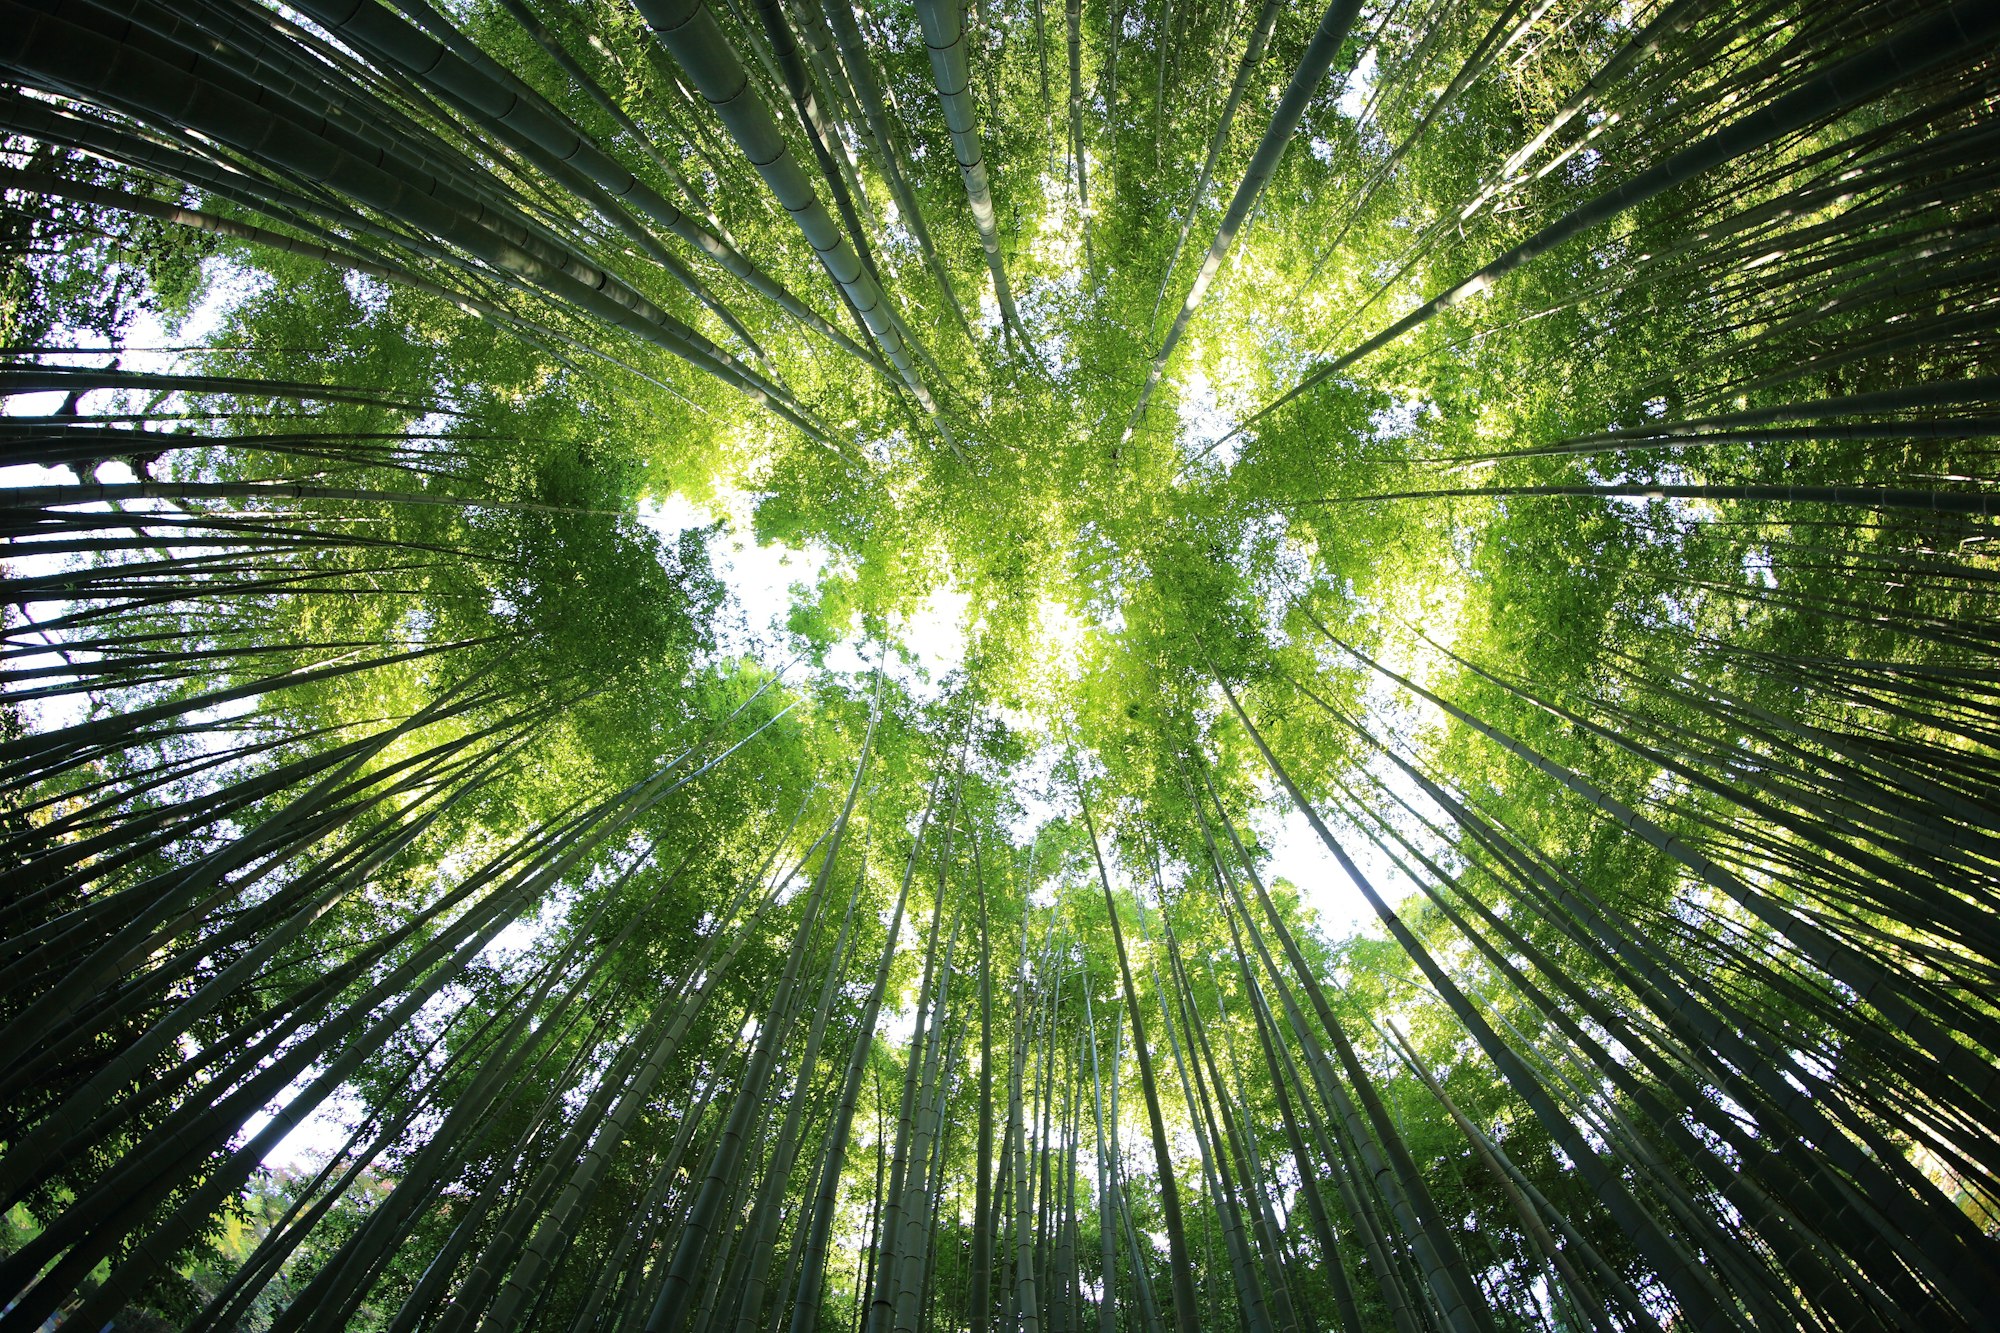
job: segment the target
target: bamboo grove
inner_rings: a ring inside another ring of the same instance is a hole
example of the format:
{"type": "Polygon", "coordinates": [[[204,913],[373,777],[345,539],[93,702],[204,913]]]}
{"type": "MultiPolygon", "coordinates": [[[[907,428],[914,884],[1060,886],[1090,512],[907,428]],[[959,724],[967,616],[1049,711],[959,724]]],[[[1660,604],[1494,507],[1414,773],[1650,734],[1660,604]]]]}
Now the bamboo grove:
{"type": "Polygon", "coordinates": [[[0,1327],[474,1333],[1196,1333],[1984,1329],[2000,1316],[2000,650],[1993,458],[2000,427],[2000,9],[1983,0],[634,0],[0,0],[0,584],[0,1195],[0,1327]],[[746,621],[720,528],[667,520],[673,503],[813,560],[769,631],[746,621]],[[961,650],[933,668],[916,627],[946,593],[961,650]]]}

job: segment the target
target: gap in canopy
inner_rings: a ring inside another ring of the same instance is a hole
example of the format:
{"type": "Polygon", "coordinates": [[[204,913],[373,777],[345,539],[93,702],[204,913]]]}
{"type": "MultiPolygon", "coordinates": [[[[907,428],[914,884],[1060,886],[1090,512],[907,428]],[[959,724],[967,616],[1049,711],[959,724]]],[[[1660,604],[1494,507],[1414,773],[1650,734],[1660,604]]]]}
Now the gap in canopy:
{"type": "MultiPolygon", "coordinates": [[[[752,517],[755,495],[737,488],[718,488],[708,500],[699,503],[680,493],[639,502],[639,520],[669,542],[691,530],[708,529],[705,544],[712,572],[727,593],[727,609],[714,630],[721,655],[754,658],[775,669],[800,647],[802,640],[789,626],[792,614],[825,578],[852,572],[844,560],[821,542],[798,546],[756,538],[752,517]]],[[[940,696],[945,679],[962,666],[968,645],[968,596],[951,583],[933,585],[892,627],[898,647],[912,659],[908,668],[899,671],[891,658],[890,674],[915,698],[928,702],[940,696]]],[[[859,623],[850,623],[849,632],[826,651],[826,670],[863,680],[875,669],[875,651],[859,623]]]]}

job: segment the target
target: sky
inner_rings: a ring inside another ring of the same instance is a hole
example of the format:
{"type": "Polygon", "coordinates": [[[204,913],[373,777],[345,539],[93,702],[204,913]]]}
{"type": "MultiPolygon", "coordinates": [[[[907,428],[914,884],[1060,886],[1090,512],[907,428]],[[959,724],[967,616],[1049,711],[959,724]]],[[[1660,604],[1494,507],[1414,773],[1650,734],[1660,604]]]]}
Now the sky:
{"type": "MultiPolygon", "coordinates": [[[[28,701],[24,707],[39,728],[51,729],[81,721],[88,710],[83,698],[73,695],[28,701]]],[[[34,464],[0,465],[0,488],[73,485],[80,479],[68,468],[49,468],[34,464]]],[[[57,413],[68,395],[61,390],[0,397],[0,416],[42,416],[57,413]]],[[[9,573],[16,578],[45,576],[82,563],[82,558],[23,553],[18,545],[9,553],[9,573]]],[[[129,341],[142,348],[166,345],[171,340],[153,317],[142,312],[135,318],[129,341]]],[[[173,369],[171,356],[141,350],[121,354],[120,365],[127,370],[154,371],[173,369]]],[[[108,352],[87,352],[74,354],[43,354],[39,359],[43,364],[97,367],[107,364],[108,352]]],[[[106,460],[95,468],[95,480],[108,484],[125,484],[139,479],[123,460],[106,460]]],[[[12,665],[21,671],[61,666],[62,659],[53,652],[16,660],[12,665]]],[[[17,613],[45,620],[61,613],[58,606],[17,607],[17,613]]],[[[127,510],[145,510],[148,502],[140,501],[125,504],[127,510]]],[[[190,337],[198,342],[209,330],[199,326],[190,337]]],[[[103,510],[107,505],[95,504],[79,508],[103,510]]],[[[91,399],[87,394],[83,401],[87,415],[91,399]]]]}
{"type": "MultiPolygon", "coordinates": [[[[751,511],[755,496],[743,491],[720,490],[716,499],[702,506],[679,494],[640,502],[639,520],[667,539],[690,529],[722,524],[707,542],[712,570],[730,595],[717,636],[723,651],[780,660],[791,640],[784,627],[796,593],[808,590],[834,565],[829,550],[756,542],[751,511]]],[[[934,697],[941,680],[963,662],[967,639],[965,614],[970,601],[964,592],[948,584],[933,590],[899,628],[901,645],[916,658],[914,676],[907,667],[898,676],[917,698],[934,697]]],[[[827,666],[838,673],[859,676],[872,672],[874,664],[857,635],[838,644],[828,653],[827,666]]]]}

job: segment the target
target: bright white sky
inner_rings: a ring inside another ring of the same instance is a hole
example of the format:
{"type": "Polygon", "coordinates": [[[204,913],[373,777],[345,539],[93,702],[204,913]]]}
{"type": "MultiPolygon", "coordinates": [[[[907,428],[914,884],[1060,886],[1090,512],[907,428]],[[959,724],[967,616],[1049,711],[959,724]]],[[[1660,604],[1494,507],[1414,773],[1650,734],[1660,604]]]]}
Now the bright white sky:
{"type": "MultiPolygon", "coordinates": [[[[640,520],[666,538],[721,522],[724,526],[707,541],[712,570],[727,590],[730,599],[717,635],[723,651],[781,660],[790,637],[784,626],[797,595],[807,593],[833,565],[832,553],[820,548],[797,548],[778,543],[759,544],[754,537],[750,494],[730,490],[705,507],[676,494],[662,501],[648,500],[640,505],[640,520]]],[[[938,682],[962,663],[967,641],[965,619],[968,597],[950,585],[935,589],[899,627],[902,646],[916,657],[917,676],[898,675],[917,698],[933,695],[938,682]]],[[[829,669],[852,676],[868,676],[875,667],[857,633],[828,652],[829,669]]]]}

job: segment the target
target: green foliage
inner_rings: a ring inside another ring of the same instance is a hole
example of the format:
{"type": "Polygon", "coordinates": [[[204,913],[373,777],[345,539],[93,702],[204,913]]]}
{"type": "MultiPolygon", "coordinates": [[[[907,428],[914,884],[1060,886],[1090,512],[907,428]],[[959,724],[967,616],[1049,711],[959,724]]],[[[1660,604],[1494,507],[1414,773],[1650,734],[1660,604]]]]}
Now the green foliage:
{"type": "Polygon", "coordinates": [[[123,344],[141,315],[215,332],[158,371],[124,363],[5,438],[48,472],[10,500],[0,835],[17,888],[0,912],[0,1162],[12,1319],[276,1328],[634,1328],[779,1320],[817,1222],[832,1262],[800,1324],[959,1327],[980,1246],[996,1247],[986,1318],[1037,1283],[1043,1328],[1085,1328],[1106,1288],[1133,1323],[1142,1276],[1165,1325],[1377,1328],[1974,1325],[1999,1211],[1992,650],[1990,60],[1943,44],[1920,75],[1846,92],[1943,5],[1365,6],[1137,418],[1139,388],[1321,14],[1283,6],[1226,141],[1211,140],[1258,7],[1186,0],[1082,6],[1072,91],[1066,12],[1048,3],[961,5],[1003,265],[1023,317],[1005,328],[914,4],[699,6],[722,45],[690,56],[668,4],[374,6],[358,11],[136,17],[128,85],[91,87],[67,16],[9,58],[1,229],[0,344],[123,344]],[[824,562],[772,641],[735,636],[721,520],[669,535],[640,518],[688,502],[824,562]],[[263,1113],[354,1110],[333,1177],[264,1169],[263,1113]],[[871,271],[840,289],[762,174],[795,162],[871,271]],[[259,138],[186,88],[169,116],[142,75],[201,46],[199,85],[269,94],[259,138]],[[963,598],[956,669],[929,680],[912,619],[963,598]],[[732,114],[765,108],[787,153],[749,160],[732,114]],[[1109,1205],[1099,1094],[1115,1097],[1123,1218],[1109,1205]],[[1714,148],[1698,169],[1626,197],[1654,169],[1714,148]],[[801,123],[785,81],[803,68],[819,124],[801,123]]]}

